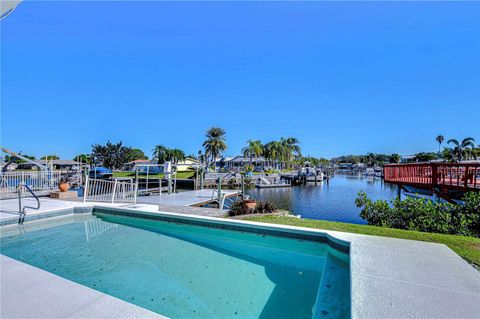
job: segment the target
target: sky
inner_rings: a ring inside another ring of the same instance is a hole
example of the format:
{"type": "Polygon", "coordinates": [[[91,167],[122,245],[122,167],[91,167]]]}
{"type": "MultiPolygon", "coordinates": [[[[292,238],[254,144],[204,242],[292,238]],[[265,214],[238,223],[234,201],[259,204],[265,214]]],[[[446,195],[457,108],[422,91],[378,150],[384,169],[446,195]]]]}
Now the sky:
{"type": "Polygon", "coordinates": [[[1,44],[1,145],[15,151],[38,156],[54,154],[67,159],[81,153],[90,153],[91,144],[122,141],[126,145],[142,149],[148,156],[156,144],[183,149],[188,154],[198,154],[208,127],[219,126],[227,131],[228,155],[238,155],[248,139],[258,139],[264,142],[290,136],[300,139],[303,154],[329,158],[345,154],[388,153],[412,154],[422,151],[438,151],[437,134],[459,139],[470,136],[480,142],[480,2],[375,2],[193,2],[26,2],[20,4],[14,12],[0,22],[1,44]]]}

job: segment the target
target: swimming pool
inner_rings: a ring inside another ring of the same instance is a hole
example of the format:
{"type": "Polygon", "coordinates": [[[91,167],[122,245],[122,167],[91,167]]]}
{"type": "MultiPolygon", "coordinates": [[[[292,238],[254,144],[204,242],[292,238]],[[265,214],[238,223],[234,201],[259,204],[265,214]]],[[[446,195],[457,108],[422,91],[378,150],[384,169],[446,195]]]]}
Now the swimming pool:
{"type": "Polygon", "coordinates": [[[96,210],[93,215],[57,218],[54,222],[36,222],[34,226],[22,228],[9,226],[2,230],[1,253],[73,281],[172,318],[348,318],[350,314],[350,279],[348,246],[324,235],[298,232],[277,231],[273,228],[252,226],[226,222],[217,223],[199,219],[191,220],[158,214],[141,215],[144,218],[132,217],[135,213],[123,213],[112,210],[96,210]]]}

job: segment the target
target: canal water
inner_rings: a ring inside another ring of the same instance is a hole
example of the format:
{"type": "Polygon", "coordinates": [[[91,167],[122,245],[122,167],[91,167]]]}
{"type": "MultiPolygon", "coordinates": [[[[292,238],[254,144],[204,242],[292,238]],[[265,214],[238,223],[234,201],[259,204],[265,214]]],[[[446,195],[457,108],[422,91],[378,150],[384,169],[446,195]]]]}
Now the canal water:
{"type": "Polygon", "coordinates": [[[366,223],[359,215],[361,209],[355,206],[355,200],[359,191],[364,191],[368,197],[374,200],[384,199],[385,200],[393,200],[397,195],[397,186],[384,183],[382,178],[374,177],[368,177],[361,174],[350,172],[336,172],[334,176],[328,181],[319,182],[316,186],[312,183],[302,186],[294,186],[290,188],[254,189],[248,189],[246,193],[257,200],[274,202],[279,209],[287,210],[296,215],[300,215],[304,218],[327,220],[351,223],[362,224],[366,223]]]}

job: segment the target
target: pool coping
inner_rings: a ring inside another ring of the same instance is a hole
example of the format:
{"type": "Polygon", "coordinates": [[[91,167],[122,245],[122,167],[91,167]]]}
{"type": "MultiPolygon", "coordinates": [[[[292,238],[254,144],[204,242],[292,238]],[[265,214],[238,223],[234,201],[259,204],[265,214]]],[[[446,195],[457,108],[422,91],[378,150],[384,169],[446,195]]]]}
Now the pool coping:
{"type": "MultiPolygon", "coordinates": [[[[426,318],[476,318],[480,312],[480,273],[446,246],[441,244],[340,232],[283,225],[262,223],[240,220],[164,212],[150,212],[120,207],[103,206],[95,204],[93,209],[123,211],[136,215],[165,216],[176,219],[213,222],[219,224],[278,231],[286,233],[305,234],[329,238],[334,242],[342,245],[349,244],[350,256],[351,290],[351,318],[411,318],[415,317],[426,318]]],[[[43,308],[48,303],[56,304],[56,300],[44,300],[43,308]]],[[[2,287],[4,287],[4,277],[2,271],[2,287]]],[[[23,298],[24,306],[29,304],[23,298]]],[[[112,318],[116,317],[112,312],[112,316],[104,315],[112,318]]],[[[2,293],[2,306],[5,301],[2,293]]],[[[58,276],[48,273],[46,275],[58,276]]]]}

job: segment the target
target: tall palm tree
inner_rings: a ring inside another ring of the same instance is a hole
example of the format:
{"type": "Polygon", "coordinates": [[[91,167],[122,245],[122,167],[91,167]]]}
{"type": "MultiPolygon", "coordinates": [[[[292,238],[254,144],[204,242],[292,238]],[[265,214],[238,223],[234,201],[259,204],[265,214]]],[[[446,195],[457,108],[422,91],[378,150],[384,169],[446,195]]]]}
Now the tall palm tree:
{"type": "Polygon", "coordinates": [[[439,143],[439,152],[441,152],[441,144],[442,144],[444,140],[444,136],[442,135],[438,135],[435,140],[439,143]]]}
{"type": "Polygon", "coordinates": [[[300,143],[298,139],[293,137],[289,137],[287,138],[281,138],[280,143],[282,144],[283,150],[284,159],[287,163],[289,166],[291,163],[293,158],[301,156],[301,149],[299,145],[298,144],[300,143]]]}
{"type": "Polygon", "coordinates": [[[471,152],[475,147],[474,141],[475,142],[474,138],[470,137],[468,137],[459,142],[459,141],[455,139],[451,139],[447,141],[447,144],[453,144],[454,146],[453,150],[452,150],[458,161],[462,161],[466,154],[467,158],[470,156],[471,152]]]}
{"type": "Polygon", "coordinates": [[[253,159],[253,157],[258,157],[262,155],[263,153],[263,147],[262,143],[258,140],[248,140],[247,142],[247,146],[242,149],[243,156],[245,157],[249,157],[250,163],[250,165],[252,165],[253,159]]]}
{"type": "MultiPolygon", "coordinates": [[[[207,139],[203,143],[203,147],[205,148],[205,152],[207,160],[209,156],[212,158],[212,162],[215,163],[216,158],[224,152],[228,148],[225,141],[226,139],[225,134],[226,136],[226,131],[219,127],[212,127],[206,131],[205,135],[207,139]]],[[[208,166],[208,160],[207,161],[207,168],[208,166]]]]}
{"type": "Polygon", "coordinates": [[[285,160],[285,150],[284,146],[281,142],[277,141],[271,141],[265,145],[265,156],[269,161],[275,169],[278,169],[280,163],[285,160]]]}

